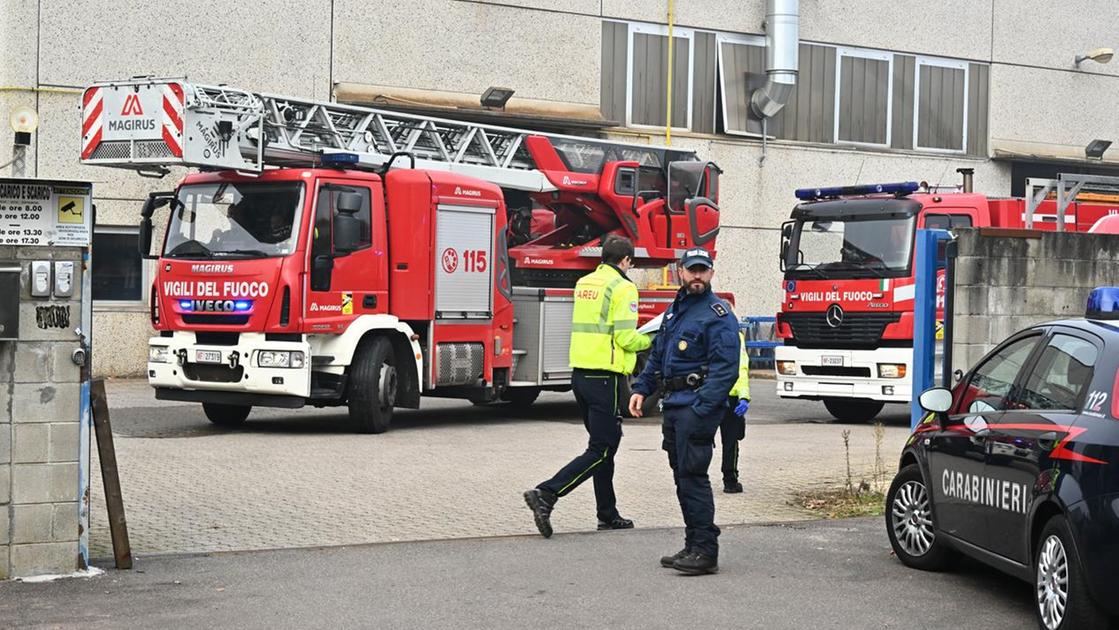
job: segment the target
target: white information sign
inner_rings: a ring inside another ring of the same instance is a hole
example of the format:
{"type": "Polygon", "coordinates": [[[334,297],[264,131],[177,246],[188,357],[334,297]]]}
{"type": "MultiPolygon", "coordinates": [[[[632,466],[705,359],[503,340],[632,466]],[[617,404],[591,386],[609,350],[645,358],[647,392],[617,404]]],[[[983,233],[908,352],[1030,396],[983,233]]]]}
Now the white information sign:
{"type": "Polygon", "coordinates": [[[46,180],[30,180],[0,179],[0,245],[55,246],[89,246],[91,237],[91,219],[92,212],[90,184],[75,182],[54,182],[46,180]]]}

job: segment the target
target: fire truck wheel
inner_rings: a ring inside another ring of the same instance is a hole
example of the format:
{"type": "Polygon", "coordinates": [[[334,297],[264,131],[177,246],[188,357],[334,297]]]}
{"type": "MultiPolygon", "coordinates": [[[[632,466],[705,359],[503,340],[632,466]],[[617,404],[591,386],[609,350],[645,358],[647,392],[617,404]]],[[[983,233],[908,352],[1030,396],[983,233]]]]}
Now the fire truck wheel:
{"type": "Polygon", "coordinates": [[[537,387],[519,387],[504,390],[501,395],[501,399],[510,403],[512,407],[521,408],[528,408],[535,402],[541,393],[541,389],[537,387]]]}
{"type": "Polygon", "coordinates": [[[237,426],[241,424],[245,421],[251,410],[252,406],[209,403],[202,403],[204,412],[207,417],[212,423],[222,426],[237,426]]]}
{"type": "Polygon", "coordinates": [[[842,422],[863,422],[871,420],[883,409],[885,403],[869,400],[834,398],[825,398],[823,401],[826,408],[833,417],[842,422]]]}
{"type": "Polygon", "coordinates": [[[348,400],[349,418],[357,425],[360,431],[367,433],[383,433],[390,427],[397,390],[397,375],[392,347],[388,339],[380,336],[363,341],[356,352],[350,375],[350,390],[348,400]]]}

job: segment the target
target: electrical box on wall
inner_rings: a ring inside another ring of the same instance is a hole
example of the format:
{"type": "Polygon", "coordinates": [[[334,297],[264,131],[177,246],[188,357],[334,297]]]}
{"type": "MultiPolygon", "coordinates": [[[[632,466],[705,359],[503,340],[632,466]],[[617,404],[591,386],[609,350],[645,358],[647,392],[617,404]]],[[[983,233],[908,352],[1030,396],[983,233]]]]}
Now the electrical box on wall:
{"type": "Polygon", "coordinates": [[[19,328],[19,304],[21,265],[16,261],[0,262],[0,340],[14,340],[18,338],[19,328]]]}

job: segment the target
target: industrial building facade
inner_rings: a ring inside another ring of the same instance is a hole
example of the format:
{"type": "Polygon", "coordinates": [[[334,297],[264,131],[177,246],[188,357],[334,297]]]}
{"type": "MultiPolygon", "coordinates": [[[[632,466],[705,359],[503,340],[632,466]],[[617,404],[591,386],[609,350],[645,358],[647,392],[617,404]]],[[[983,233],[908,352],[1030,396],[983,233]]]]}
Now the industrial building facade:
{"type": "MultiPolygon", "coordinates": [[[[692,149],[723,167],[717,287],[737,293],[740,315],[772,315],[780,303],[779,230],[794,204],[795,187],[909,180],[945,185],[957,183],[956,168],[975,168],[977,191],[995,195],[1021,194],[1024,178],[1066,172],[1119,173],[1119,153],[1088,160],[1083,149],[1092,139],[1119,140],[1119,120],[1112,111],[1119,92],[1119,65],[1075,60],[1094,48],[1119,46],[1119,5],[1101,0],[1070,0],[1057,15],[1050,3],[1033,0],[947,0],[934,6],[890,1],[800,0],[798,77],[784,107],[764,124],[750,113],[748,100],[765,73],[765,0],[573,0],[560,4],[538,0],[302,0],[235,4],[216,0],[127,5],[101,0],[73,4],[54,0],[0,0],[0,117],[20,106],[33,107],[41,120],[26,159],[25,176],[92,180],[98,209],[92,259],[98,374],[140,374],[145,361],[152,266],[135,252],[139,206],[150,191],[172,189],[181,171],[156,181],[121,171],[78,166],[80,89],[94,81],[153,75],[319,99],[343,97],[339,86],[363,86],[382,107],[416,108],[453,94],[475,98],[493,85],[554,106],[542,129],[692,149]]],[[[11,159],[13,131],[0,126],[0,165],[11,159]]],[[[489,121],[523,128],[532,122],[482,111],[489,121]]]]}

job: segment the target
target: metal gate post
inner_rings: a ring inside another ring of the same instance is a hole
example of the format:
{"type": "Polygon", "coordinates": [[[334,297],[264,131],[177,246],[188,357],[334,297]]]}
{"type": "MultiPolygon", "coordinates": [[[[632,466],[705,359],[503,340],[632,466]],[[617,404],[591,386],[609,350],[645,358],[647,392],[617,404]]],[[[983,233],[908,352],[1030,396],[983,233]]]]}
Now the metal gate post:
{"type": "Polygon", "coordinates": [[[952,238],[948,231],[919,229],[916,233],[915,281],[912,393],[911,398],[911,428],[915,428],[924,413],[918,401],[920,394],[933,385],[935,372],[937,296],[938,270],[944,266],[944,260],[938,260],[938,242],[952,238]]]}

